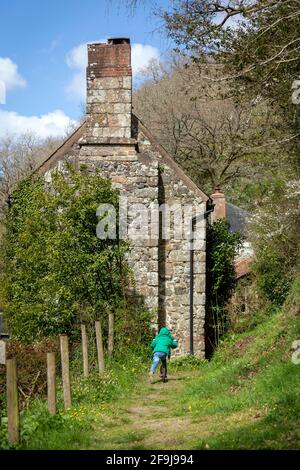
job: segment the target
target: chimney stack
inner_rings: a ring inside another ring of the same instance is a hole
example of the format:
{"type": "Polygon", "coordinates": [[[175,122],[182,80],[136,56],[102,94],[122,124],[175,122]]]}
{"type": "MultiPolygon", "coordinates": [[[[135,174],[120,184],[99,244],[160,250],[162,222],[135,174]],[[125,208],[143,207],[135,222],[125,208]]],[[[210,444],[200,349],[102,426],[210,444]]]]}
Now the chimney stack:
{"type": "Polygon", "coordinates": [[[130,40],[126,38],[117,38],[113,39],[108,39],[107,44],[97,43],[88,45],[87,89],[87,108],[86,112],[87,132],[86,138],[94,143],[108,141],[112,139],[118,141],[131,138],[132,85],[131,52],[130,40]]]}
{"type": "Polygon", "coordinates": [[[213,194],[211,196],[214,206],[215,204],[214,210],[211,215],[212,222],[214,222],[219,219],[226,218],[226,201],[224,193],[221,191],[219,187],[216,187],[213,194]]]}

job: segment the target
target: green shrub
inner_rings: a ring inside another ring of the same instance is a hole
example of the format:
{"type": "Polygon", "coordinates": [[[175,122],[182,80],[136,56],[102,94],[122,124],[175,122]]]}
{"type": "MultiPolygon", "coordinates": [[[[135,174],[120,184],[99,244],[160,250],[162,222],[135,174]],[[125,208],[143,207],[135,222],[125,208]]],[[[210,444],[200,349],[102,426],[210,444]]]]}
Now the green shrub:
{"type": "Polygon", "coordinates": [[[96,235],[97,217],[95,212],[101,203],[113,204],[118,214],[118,192],[112,188],[110,181],[102,178],[98,172],[90,173],[83,168],[78,170],[69,165],[66,172],[52,172],[51,189],[46,190],[44,180],[40,178],[22,181],[13,193],[12,204],[6,218],[6,233],[4,241],[4,275],[2,279],[1,288],[5,314],[9,330],[15,338],[29,342],[43,337],[66,333],[73,337],[78,336],[78,324],[82,321],[90,321],[100,317],[117,308],[124,299],[130,276],[130,272],[124,258],[128,246],[123,241],[109,239],[101,240],[96,235]]]}
{"type": "Polygon", "coordinates": [[[267,298],[278,306],[282,305],[286,298],[293,278],[293,265],[296,259],[290,255],[285,251],[283,242],[281,247],[267,243],[260,247],[259,253],[253,266],[254,271],[256,275],[257,285],[261,291],[267,298]]]}
{"type": "Polygon", "coordinates": [[[228,223],[225,219],[221,219],[208,226],[207,235],[207,308],[206,329],[207,349],[208,352],[218,344],[220,338],[225,331],[228,323],[226,305],[230,297],[235,286],[235,279],[234,258],[241,246],[242,238],[240,234],[230,232],[228,223]]]}

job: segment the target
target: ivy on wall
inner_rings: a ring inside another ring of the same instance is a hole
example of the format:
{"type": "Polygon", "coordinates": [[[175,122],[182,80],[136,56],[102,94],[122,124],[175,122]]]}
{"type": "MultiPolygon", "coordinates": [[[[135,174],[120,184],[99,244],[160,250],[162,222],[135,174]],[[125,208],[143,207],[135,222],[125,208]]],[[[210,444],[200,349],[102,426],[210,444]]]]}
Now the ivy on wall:
{"type": "Polygon", "coordinates": [[[208,224],[207,235],[207,303],[206,334],[206,348],[209,355],[218,344],[221,337],[226,330],[228,324],[226,306],[229,299],[235,286],[235,278],[234,259],[238,252],[242,244],[242,237],[240,233],[236,233],[230,232],[228,222],[224,219],[219,219],[212,224],[208,224]]]}

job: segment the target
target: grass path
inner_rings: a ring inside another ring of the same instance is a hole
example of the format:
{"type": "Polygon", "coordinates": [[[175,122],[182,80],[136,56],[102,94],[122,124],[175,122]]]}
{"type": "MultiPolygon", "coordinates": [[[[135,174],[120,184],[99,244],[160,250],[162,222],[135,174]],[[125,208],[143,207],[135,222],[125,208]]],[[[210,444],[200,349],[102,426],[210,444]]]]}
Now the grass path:
{"type": "MultiPolygon", "coordinates": [[[[210,410],[210,403],[214,401],[213,397],[197,402],[197,405],[191,405],[191,399],[194,395],[193,387],[205,380],[205,373],[198,370],[174,372],[169,377],[168,383],[162,383],[158,378],[154,384],[150,384],[147,377],[143,378],[134,391],[126,400],[121,400],[109,405],[94,425],[90,449],[138,450],[143,449],[159,450],[167,449],[181,450],[224,448],[238,448],[242,449],[259,447],[274,448],[278,447],[280,433],[273,442],[264,436],[264,410],[250,405],[241,408],[231,407],[224,410],[218,409],[210,410]],[[261,441],[252,438],[261,424],[263,432],[261,441]]],[[[234,400],[235,391],[230,390],[228,397],[224,390],[224,395],[216,394],[215,400],[224,400],[226,409],[226,397],[234,400]]],[[[207,398],[210,395],[208,389],[207,398]]]]}
{"type": "Polygon", "coordinates": [[[129,399],[107,410],[106,415],[101,417],[101,422],[97,423],[94,430],[95,436],[92,449],[169,449],[192,448],[196,436],[199,441],[199,432],[205,434],[205,427],[188,417],[178,415],[176,398],[183,387],[188,385],[188,382],[200,376],[200,372],[196,371],[189,372],[178,372],[170,376],[168,383],[163,383],[157,378],[154,384],[149,384],[147,379],[143,380],[129,399]]]}
{"type": "Polygon", "coordinates": [[[200,416],[195,416],[188,406],[185,408],[181,400],[182,391],[187,389],[193,382],[201,379],[201,371],[191,371],[189,372],[177,372],[170,375],[168,383],[163,383],[157,379],[155,383],[151,385],[146,378],[138,385],[134,393],[126,400],[108,407],[105,414],[101,416],[101,420],[95,424],[91,449],[122,449],[126,450],[151,449],[186,449],[209,448],[207,441],[219,434],[222,429],[229,431],[239,425],[244,421],[254,421],[256,417],[256,409],[251,409],[225,414],[207,414],[200,416]]]}

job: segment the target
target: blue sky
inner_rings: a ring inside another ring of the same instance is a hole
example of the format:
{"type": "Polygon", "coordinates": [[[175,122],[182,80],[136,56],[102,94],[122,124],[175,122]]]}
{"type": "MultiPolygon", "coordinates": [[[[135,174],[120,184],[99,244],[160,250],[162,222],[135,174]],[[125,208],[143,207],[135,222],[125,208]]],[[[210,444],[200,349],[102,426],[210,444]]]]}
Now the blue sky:
{"type": "MultiPolygon", "coordinates": [[[[5,84],[5,100],[0,86],[0,137],[8,132],[22,132],[30,128],[43,137],[49,135],[62,134],[69,118],[76,120],[82,111],[82,102],[84,102],[84,82],[85,46],[86,42],[96,41],[112,37],[130,37],[133,49],[134,72],[137,77],[139,65],[145,65],[150,58],[157,58],[171,46],[170,42],[159,33],[159,20],[152,15],[150,4],[146,1],[139,6],[132,17],[128,11],[118,0],[8,0],[0,0],[0,83],[5,84]]],[[[157,4],[162,7],[168,7],[170,0],[156,0],[157,4]]]]}

